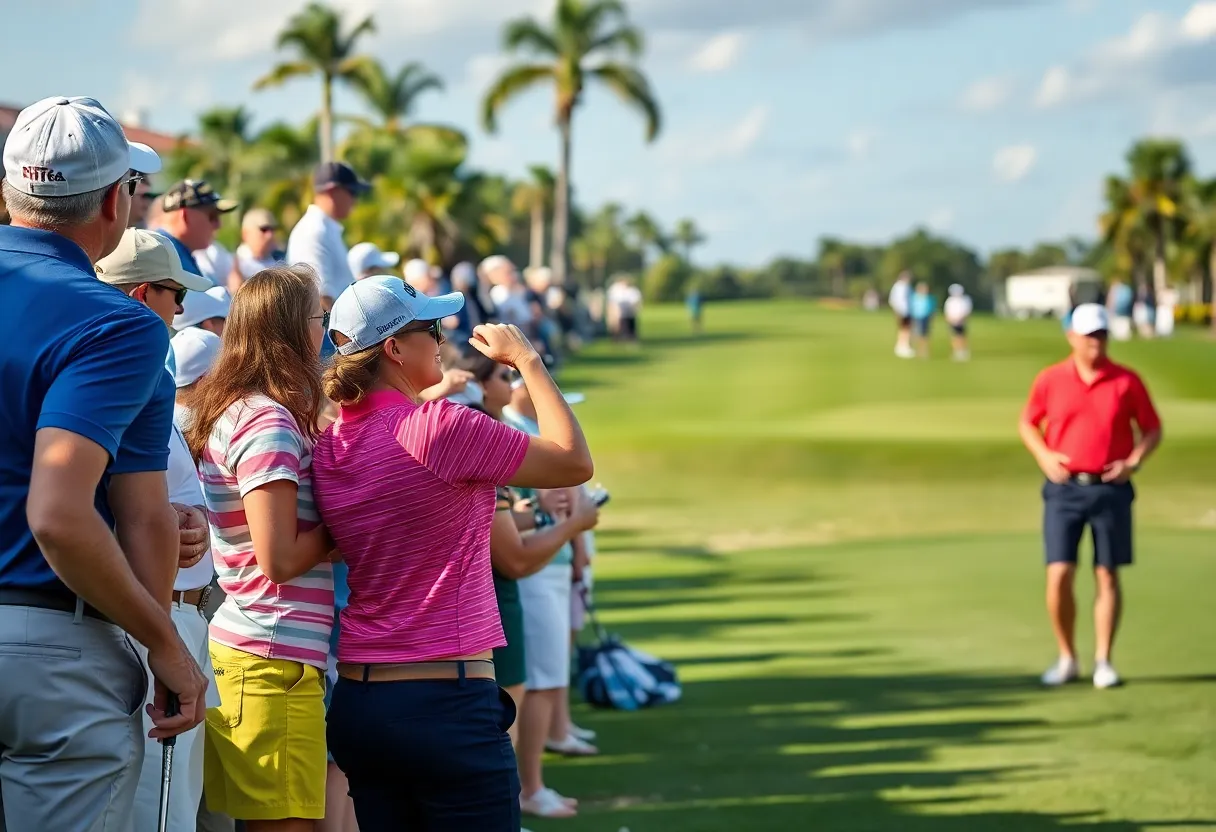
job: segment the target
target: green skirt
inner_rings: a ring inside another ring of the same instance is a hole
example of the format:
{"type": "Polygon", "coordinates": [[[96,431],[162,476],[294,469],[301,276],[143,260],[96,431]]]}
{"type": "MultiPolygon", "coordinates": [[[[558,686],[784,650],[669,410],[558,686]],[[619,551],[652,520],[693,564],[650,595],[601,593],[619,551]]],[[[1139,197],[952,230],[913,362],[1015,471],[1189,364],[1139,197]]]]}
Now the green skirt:
{"type": "Polygon", "coordinates": [[[501,577],[495,572],[494,582],[502,626],[507,643],[505,647],[494,649],[493,654],[497,684],[505,688],[523,684],[526,680],[526,672],[523,625],[523,610],[516,581],[501,577]]]}

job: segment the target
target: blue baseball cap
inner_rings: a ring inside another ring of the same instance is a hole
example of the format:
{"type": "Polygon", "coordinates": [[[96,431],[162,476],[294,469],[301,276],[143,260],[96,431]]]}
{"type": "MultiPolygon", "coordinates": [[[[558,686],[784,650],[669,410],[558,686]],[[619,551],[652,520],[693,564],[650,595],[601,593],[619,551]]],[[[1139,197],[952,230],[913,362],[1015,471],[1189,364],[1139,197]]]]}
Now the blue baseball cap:
{"type": "Polygon", "coordinates": [[[464,307],[464,296],[460,292],[430,298],[419,293],[399,277],[388,275],[380,275],[366,278],[351,285],[338,297],[332,308],[330,318],[330,333],[340,333],[347,340],[336,348],[340,354],[351,355],[379,344],[393,336],[406,326],[416,321],[434,321],[456,314],[464,307]]]}

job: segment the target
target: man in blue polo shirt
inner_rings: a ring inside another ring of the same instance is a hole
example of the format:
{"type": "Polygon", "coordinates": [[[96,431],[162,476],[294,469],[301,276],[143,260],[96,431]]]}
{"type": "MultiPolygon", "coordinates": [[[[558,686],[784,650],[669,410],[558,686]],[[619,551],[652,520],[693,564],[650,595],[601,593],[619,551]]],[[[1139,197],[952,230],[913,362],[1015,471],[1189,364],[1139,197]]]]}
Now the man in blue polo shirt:
{"type": "Polygon", "coordinates": [[[0,654],[0,815],[10,831],[55,829],[128,830],[143,750],[141,711],[146,693],[144,671],[126,634],[145,644],[157,694],[152,716],[155,737],[173,736],[202,722],[207,681],[177,633],[168,611],[180,536],[164,483],[173,400],[162,394],[167,328],[150,310],[96,279],[92,264],[115,248],[127,224],[131,195],[142,174],[159,171],[160,161],[148,147],[130,144],[111,115],[93,99],[52,97],[22,111],[5,143],[3,195],[13,226],[0,228],[0,327],[19,336],[0,343],[0,365],[7,395],[0,405],[0,641],[10,647],[0,654]],[[165,712],[171,690],[180,698],[181,714],[169,717],[165,712]]]}

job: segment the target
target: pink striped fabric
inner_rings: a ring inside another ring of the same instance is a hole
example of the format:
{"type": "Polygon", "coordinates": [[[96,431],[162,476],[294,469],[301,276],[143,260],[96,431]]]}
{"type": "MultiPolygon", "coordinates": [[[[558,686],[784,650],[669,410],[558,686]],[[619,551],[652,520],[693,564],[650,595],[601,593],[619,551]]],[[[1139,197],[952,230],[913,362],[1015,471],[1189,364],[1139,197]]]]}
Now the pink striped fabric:
{"type": "Polygon", "coordinates": [[[227,596],[210,625],[210,639],[226,646],[263,657],[300,661],[323,669],[327,667],[329,640],[333,623],[334,591],[332,564],[320,564],[294,580],[276,585],[258,568],[242,499],[253,489],[283,479],[297,485],[297,522],[299,530],[313,529],[319,522],[311,487],[309,443],[286,408],[262,395],[233,403],[216,423],[200,461],[200,472],[209,518],[218,583],[227,596]]]}
{"type": "Polygon", "coordinates": [[[375,392],[357,406],[343,408],[340,418],[319,438],[313,454],[314,491],[318,509],[349,568],[350,603],[341,613],[338,659],[354,663],[386,663],[423,661],[474,654],[505,644],[493,587],[489,549],[496,485],[507,485],[523,461],[530,437],[474,410],[444,401],[417,406],[397,391],[375,392]]]}

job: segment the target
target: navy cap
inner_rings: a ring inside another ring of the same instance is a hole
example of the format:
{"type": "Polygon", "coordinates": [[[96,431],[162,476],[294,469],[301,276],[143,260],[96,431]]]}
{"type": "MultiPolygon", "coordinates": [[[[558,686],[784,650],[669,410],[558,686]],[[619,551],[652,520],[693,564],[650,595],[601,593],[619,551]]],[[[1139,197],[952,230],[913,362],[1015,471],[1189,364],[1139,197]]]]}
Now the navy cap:
{"type": "Polygon", "coordinates": [[[361,180],[350,166],[341,162],[329,162],[318,165],[314,170],[313,179],[314,189],[319,192],[336,187],[341,187],[356,195],[361,195],[371,191],[371,186],[368,182],[361,180]]]}

